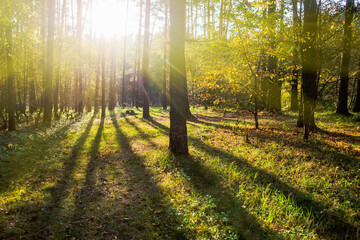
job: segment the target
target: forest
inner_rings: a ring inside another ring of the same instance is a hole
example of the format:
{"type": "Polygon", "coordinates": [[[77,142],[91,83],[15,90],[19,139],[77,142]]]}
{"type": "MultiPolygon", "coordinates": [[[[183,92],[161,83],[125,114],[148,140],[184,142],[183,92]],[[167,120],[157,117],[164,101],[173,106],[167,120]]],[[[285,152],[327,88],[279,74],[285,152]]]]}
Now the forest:
{"type": "Polygon", "coordinates": [[[292,239],[360,239],[360,1],[349,0],[52,0],[0,0],[0,239],[292,239]]]}

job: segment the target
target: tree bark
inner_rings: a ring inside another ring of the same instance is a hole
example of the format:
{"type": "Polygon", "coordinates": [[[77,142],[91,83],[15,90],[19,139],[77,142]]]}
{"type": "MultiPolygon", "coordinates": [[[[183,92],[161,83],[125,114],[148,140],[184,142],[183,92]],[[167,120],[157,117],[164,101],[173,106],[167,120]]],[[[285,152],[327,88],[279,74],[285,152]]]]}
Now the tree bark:
{"type": "Polygon", "coordinates": [[[151,3],[150,0],[146,0],[145,21],[144,41],[143,52],[142,75],[143,73],[142,81],[143,79],[143,118],[150,118],[149,108],[150,96],[150,86],[149,65],[149,49],[150,27],[150,7],[151,3]]]}
{"type": "Polygon", "coordinates": [[[293,52],[293,69],[292,73],[291,90],[291,108],[290,106],[291,111],[297,112],[299,108],[298,97],[298,90],[299,70],[299,53],[297,47],[299,44],[298,38],[299,26],[299,21],[298,12],[297,8],[298,0],[292,0],[293,10],[293,18],[294,44],[295,46],[293,52]]]}
{"type": "Polygon", "coordinates": [[[106,113],[106,82],[105,75],[106,77],[105,68],[105,40],[103,37],[102,42],[102,52],[101,50],[102,58],[102,83],[101,90],[102,94],[101,99],[102,97],[101,106],[102,110],[101,113],[101,117],[105,117],[106,113]]]}
{"type": "Polygon", "coordinates": [[[345,16],[343,46],[341,63],[340,78],[340,82],[338,99],[337,112],[339,114],[345,115],[349,115],[348,106],[348,96],[349,74],[350,62],[351,52],[350,54],[351,49],[352,29],[352,24],[354,4],[354,0],[346,0],[345,12],[345,16]]]}
{"type": "Polygon", "coordinates": [[[47,51],[47,58],[46,77],[45,82],[44,105],[44,112],[43,121],[44,123],[49,125],[51,124],[52,112],[52,84],[53,80],[54,62],[54,35],[55,13],[55,0],[48,0],[48,28],[47,51]]]}
{"type": "Polygon", "coordinates": [[[188,154],[187,134],[186,117],[186,107],[183,102],[187,99],[186,85],[187,85],[185,65],[185,22],[186,0],[170,0],[170,61],[171,65],[170,72],[170,122],[169,147],[172,153],[176,155],[188,154]]]}
{"type": "Polygon", "coordinates": [[[317,93],[316,83],[317,77],[318,60],[316,54],[317,28],[317,5],[316,0],[304,0],[304,15],[303,36],[302,53],[303,71],[302,75],[303,99],[304,108],[303,112],[304,116],[304,139],[308,139],[311,127],[311,117],[314,111],[317,93]]]}
{"type": "Polygon", "coordinates": [[[16,130],[15,113],[16,107],[16,101],[14,75],[14,65],[12,55],[13,55],[12,50],[12,45],[13,36],[11,23],[7,26],[6,31],[6,37],[7,43],[6,47],[7,53],[7,82],[8,88],[7,99],[8,125],[8,131],[12,131],[16,130]]]}
{"type": "MultiPolygon", "coordinates": [[[[278,60],[276,56],[272,53],[270,53],[268,57],[268,63],[269,81],[270,85],[269,90],[269,98],[268,102],[269,104],[270,110],[276,112],[280,112],[281,110],[281,82],[278,80],[277,67],[278,60]]],[[[271,23],[270,32],[270,43],[269,45],[272,52],[274,52],[275,44],[275,42],[272,36],[275,32],[276,26],[276,0],[271,0],[268,4],[268,19],[271,23]]]]}
{"type": "Polygon", "coordinates": [[[360,61],[358,64],[358,71],[356,75],[355,81],[357,82],[357,85],[356,98],[353,110],[355,112],[360,112],[360,61]]]}
{"type": "Polygon", "coordinates": [[[165,15],[164,34],[164,53],[163,74],[162,93],[162,105],[164,110],[168,109],[167,108],[167,72],[168,68],[167,59],[167,47],[168,47],[167,43],[168,37],[168,1],[165,1],[165,15]]]}

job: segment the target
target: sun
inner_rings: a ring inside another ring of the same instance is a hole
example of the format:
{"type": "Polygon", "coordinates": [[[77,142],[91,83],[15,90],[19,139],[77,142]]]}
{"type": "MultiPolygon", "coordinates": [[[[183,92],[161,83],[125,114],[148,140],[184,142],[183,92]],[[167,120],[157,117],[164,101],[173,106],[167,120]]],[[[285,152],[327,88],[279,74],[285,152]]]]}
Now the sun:
{"type": "Polygon", "coordinates": [[[129,3],[128,19],[126,22],[126,10],[127,0],[98,0],[94,2],[93,11],[93,24],[96,35],[100,36],[102,35],[108,38],[114,37],[125,36],[126,26],[128,35],[136,34],[138,30],[138,12],[139,10],[136,6],[132,0],[128,1],[129,3]]]}

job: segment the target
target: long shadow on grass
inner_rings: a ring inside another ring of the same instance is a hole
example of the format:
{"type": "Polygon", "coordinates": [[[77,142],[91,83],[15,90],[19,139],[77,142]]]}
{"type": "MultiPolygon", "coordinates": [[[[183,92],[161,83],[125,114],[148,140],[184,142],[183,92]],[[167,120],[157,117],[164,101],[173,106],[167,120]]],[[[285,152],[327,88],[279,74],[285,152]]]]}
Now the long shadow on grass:
{"type": "Polygon", "coordinates": [[[69,189],[73,180],[73,174],[76,168],[78,156],[84,146],[85,142],[89,135],[95,116],[93,116],[89,121],[84,131],[77,140],[71,152],[69,157],[64,164],[61,177],[55,186],[46,189],[50,194],[49,198],[45,200],[44,204],[33,203],[22,206],[15,212],[20,212],[25,215],[28,219],[26,219],[28,226],[27,224],[24,230],[24,223],[20,223],[20,227],[24,232],[19,234],[28,239],[41,239],[56,238],[56,229],[62,226],[61,218],[60,214],[63,209],[63,203],[70,193],[69,189]]]}
{"type": "MultiPolygon", "coordinates": [[[[42,166],[49,163],[45,161],[38,161],[52,152],[52,146],[57,146],[59,142],[66,138],[69,129],[76,121],[72,121],[57,129],[44,139],[38,136],[39,131],[29,131],[25,138],[20,135],[12,140],[14,145],[16,143],[22,147],[12,150],[8,150],[3,153],[0,150],[0,155],[5,154],[9,157],[13,157],[11,160],[7,159],[0,162],[0,194],[15,186],[10,185],[11,182],[15,182],[19,179],[32,172],[47,166],[42,166]],[[31,135],[33,140],[28,137],[31,135]]],[[[0,140],[5,142],[9,139],[5,136],[0,140]]]]}
{"type": "MultiPolygon", "coordinates": [[[[251,140],[257,138],[262,140],[260,141],[268,140],[266,141],[276,142],[282,145],[289,145],[297,148],[301,148],[307,151],[311,156],[315,156],[315,161],[319,164],[330,164],[338,166],[342,170],[350,172],[350,177],[354,177],[358,174],[353,172],[354,169],[358,169],[359,163],[357,159],[353,157],[339,152],[339,150],[323,141],[315,142],[317,143],[309,142],[305,142],[297,136],[293,136],[289,131],[284,132],[279,129],[279,132],[273,131],[277,129],[270,128],[271,131],[267,131],[266,129],[254,130],[250,130],[239,127],[234,128],[231,126],[226,125],[224,126],[219,124],[206,122],[198,121],[198,123],[217,128],[234,130],[234,134],[242,133],[248,135],[251,140]],[[284,133],[288,133],[290,137],[284,140],[284,133]]],[[[330,136],[337,137],[344,135],[340,133],[335,133],[329,132],[325,130],[319,130],[320,133],[326,134],[330,136]]],[[[357,137],[346,135],[348,142],[351,138],[354,143],[357,141],[357,137]]],[[[258,147],[257,144],[253,144],[255,148],[258,147]]],[[[353,154],[359,154],[357,151],[353,154]]]]}
{"type": "Polygon", "coordinates": [[[232,225],[237,231],[238,235],[238,239],[264,239],[267,235],[276,236],[276,239],[284,239],[275,232],[268,229],[264,230],[258,222],[256,218],[248,213],[246,211],[243,207],[244,202],[236,198],[231,194],[228,193],[226,188],[220,184],[222,181],[214,172],[203,164],[202,163],[202,159],[191,156],[185,157],[176,157],[176,161],[180,169],[187,175],[186,179],[190,182],[190,184],[197,194],[203,196],[210,196],[215,200],[216,206],[215,210],[219,216],[226,214],[230,221],[226,224],[232,225]]]}
{"type": "MultiPolygon", "coordinates": [[[[237,199],[232,195],[226,192],[226,189],[220,184],[221,180],[214,172],[202,164],[200,159],[195,158],[191,156],[186,157],[177,157],[176,162],[178,162],[181,170],[187,175],[192,188],[197,195],[203,198],[210,196],[215,200],[216,204],[215,212],[217,216],[227,215],[230,221],[223,224],[228,225],[232,225],[237,231],[238,239],[263,239],[268,234],[270,230],[264,231],[255,218],[249,214],[242,208],[243,202],[237,199]]],[[[165,134],[170,130],[165,126],[157,122],[152,118],[148,119],[140,119],[144,122],[160,130],[165,134]]],[[[272,236],[277,236],[277,239],[283,239],[274,232],[270,232],[272,236]]],[[[147,138],[151,137],[142,132],[142,133],[147,138]]],[[[138,128],[137,126],[138,131],[143,131],[138,128]]]]}
{"type": "MultiPolygon", "coordinates": [[[[169,239],[176,239],[181,240],[186,238],[187,232],[178,227],[180,224],[173,214],[168,212],[167,211],[169,203],[165,202],[164,197],[161,193],[160,189],[154,180],[154,176],[147,170],[144,164],[144,160],[140,157],[132,150],[130,141],[118,125],[115,114],[110,117],[116,130],[116,139],[121,147],[122,163],[126,173],[130,176],[130,185],[127,186],[131,201],[126,208],[124,206],[124,212],[120,215],[116,215],[113,219],[113,221],[117,221],[119,226],[118,233],[123,239],[131,239],[139,234],[144,238],[150,238],[169,239]]],[[[140,138],[147,137],[143,135],[139,135],[140,138]]]]}
{"type": "MultiPolygon", "coordinates": [[[[295,204],[304,210],[312,213],[316,224],[320,224],[317,230],[320,234],[326,238],[330,235],[334,238],[339,239],[356,239],[357,228],[349,224],[342,218],[337,215],[341,214],[332,210],[320,202],[313,199],[311,195],[305,193],[279,180],[277,176],[254,166],[248,163],[245,159],[237,157],[229,153],[206,144],[197,138],[189,137],[189,140],[195,148],[197,148],[207,153],[212,156],[219,156],[219,158],[229,164],[235,164],[242,169],[246,168],[251,176],[257,175],[258,177],[254,179],[254,183],[266,187],[270,184],[270,189],[275,191],[279,190],[287,197],[293,199],[295,204]]],[[[152,120],[147,121],[149,124],[168,132],[169,128],[159,123],[152,119],[152,120]]]]}
{"type": "Polygon", "coordinates": [[[100,123],[95,137],[92,143],[89,154],[90,158],[87,164],[86,171],[85,179],[82,188],[76,198],[75,203],[75,208],[73,217],[68,227],[68,231],[72,237],[74,237],[77,239],[84,239],[84,232],[86,232],[90,226],[86,220],[85,222],[85,217],[89,209],[89,205],[98,201],[98,198],[100,198],[102,193],[97,189],[96,182],[96,173],[100,164],[99,153],[99,148],[101,140],[102,133],[104,128],[104,118],[102,118],[100,123]]]}

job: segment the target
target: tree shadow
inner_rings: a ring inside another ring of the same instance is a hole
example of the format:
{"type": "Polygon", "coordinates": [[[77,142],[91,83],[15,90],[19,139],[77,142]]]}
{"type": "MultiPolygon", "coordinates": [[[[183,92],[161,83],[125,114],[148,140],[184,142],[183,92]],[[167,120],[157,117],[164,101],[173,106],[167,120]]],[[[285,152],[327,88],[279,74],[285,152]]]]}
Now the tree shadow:
{"type": "MultiPolygon", "coordinates": [[[[28,173],[36,171],[38,169],[46,168],[45,164],[50,164],[45,161],[40,161],[44,156],[51,154],[52,148],[48,146],[57,146],[61,141],[65,139],[71,126],[76,122],[72,121],[57,129],[46,138],[42,138],[39,131],[33,131],[25,132],[26,136],[19,135],[10,139],[6,138],[9,136],[2,136],[0,145],[7,146],[10,144],[14,145],[16,144],[20,146],[19,148],[10,149],[2,152],[0,148],[0,156],[6,157],[5,159],[0,159],[1,163],[0,172],[0,193],[6,192],[14,186],[9,183],[15,182],[27,175],[28,173]],[[7,157],[13,157],[10,161],[7,157]]],[[[37,180],[41,183],[41,178],[37,180]]]]}
{"type": "Polygon", "coordinates": [[[21,203],[12,209],[12,212],[17,213],[21,213],[22,217],[19,221],[15,223],[15,228],[22,230],[14,233],[9,233],[9,238],[18,238],[41,239],[56,238],[56,228],[62,224],[60,214],[63,209],[63,204],[66,198],[69,196],[71,184],[73,180],[73,174],[76,168],[79,153],[81,152],[88,137],[95,118],[94,115],[89,121],[84,131],[77,140],[68,158],[64,163],[61,177],[56,184],[52,187],[47,188],[43,190],[49,196],[41,201],[22,204],[21,203]]]}
{"type": "Polygon", "coordinates": [[[206,196],[211,196],[216,205],[215,210],[218,216],[226,214],[228,216],[229,220],[228,224],[233,226],[237,231],[238,235],[238,239],[266,239],[268,235],[274,236],[278,239],[284,239],[274,231],[267,229],[263,229],[255,217],[249,214],[243,207],[244,201],[236,198],[232,194],[228,193],[228,189],[221,185],[221,179],[210,169],[202,164],[201,163],[202,159],[190,155],[185,157],[176,157],[176,162],[178,163],[179,169],[188,177],[185,177],[190,184],[196,195],[205,197],[206,196]]]}
{"type": "Polygon", "coordinates": [[[102,193],[101,189],[98,189],[97,182],[97,178],[96,173],[101,163],[102,163],[101,158],[99,158],[99,149],[102,135],[104,127],[104,118],[102,117],[95,137],[92,143],[92,145],[88,154],[90,157],[86,167],[85,178],[82,188],[76,196],[74,213],[70,223],[67,224],[66,229],[65,236],[68,232],[73,238],[80,239],[84,237],[84,232],[85,232],[92,227],[89,221],[85,221],[85,217],[89,209],[89,205],[92,203],[97,202],[99,198],[101,198],[102,193]]]}
{"type": "MultiPolygon", "coordinates": [[[[225,214],[229,216],[230,220],[229,224],[233,226],[237,231],[238,239],[263,239],[271,231],[273,236],[277,234],[274,232],[268,229],[265,232],[254,217],[247,213],[243,207],[242,209],[243,202],[237,199],[232,195],[226,192],[225,188],[219,184],[221,181],[211,170],[200,163],[202,160],[189,155],[185,157],[176,157],[176,161],[181,170],[188,176],[190,180],[189,182],[197,196],[203,198],[210,195],[216,202],[216,207],[215,209],[217,216],[221,216],[225,214]]],[[[148,119],[140,119],[144,122],[159,130],[161,130],[163,134],[167,134],[169,128],[159,123],[152,118],[148,119]]],[[[137,127],[135,128],[143,134],[142,130],[137,127]]],[[[278,234],[276,239],[283,239],[278,234]]]]}
{"type": "MultiPolygon", "coordinates": [[[[116,132],[116,140],[121,147],[121,151],[118,157],[119,164],[123,167],[127,177],[125,177],[126,194],[122,200],[118,203],[124,207],[118,209],[118,213],[113,215],[112,220],[118,223],[117,229],[107,230],[122,239],[133,239],[134,237],[138,239],[146,239],[150,238],[161,239],[179,239],[177,240],[187,239],[187,230],[179,228],[181,222],[172,214],[167,211],[170,203],[164,200],[164,195],[161,191],[160,187],[156,184],[155,176],[146,169],[143,158],[137,155],[132,149],[131,143],[128,138],[123,132],[118,123],[115,115],[111,115],[111,120],[116,132]],[[152,237],[148,236],[151,232],[152,237]]],[[[129,120],[124,119],[133,126],[129,120]]],[[[147,136],[139,135],[140,138],[147,136]]]]}
{"type": "MultiPolygon", "coordinates": [[[[312,213],[315,223],[320,225],[316,230],[319,234],[325,237],[331,235],[331,238],[340,239],[356,239],[358,229],[349,223],[344,219],[338,216],[340,210],[331,210],[330,207],[312,198],[312,195],[303,192],[278,179],[279,178],[275,175],[252,165],[242,158],[237,157],[229,153],[209,145],[198,139],[193,137],[187,137],[192,145],[192,146],[203,151],[212,156],[217,155],[220,160],[229,164],[234,164],[242,169],[246,168],[249,175],[254,176],[254,175],[258,176],[252,181],[256,184],[265,187],[270,186],[270,190],[279,191],[289,198],[293,199],[296,205],[306,211],[312,213]]],[[[169,128],[159,123],[145,121],[149,124],[155,127],[160,128],[167,132],[168,132],[169,128]]]]}

